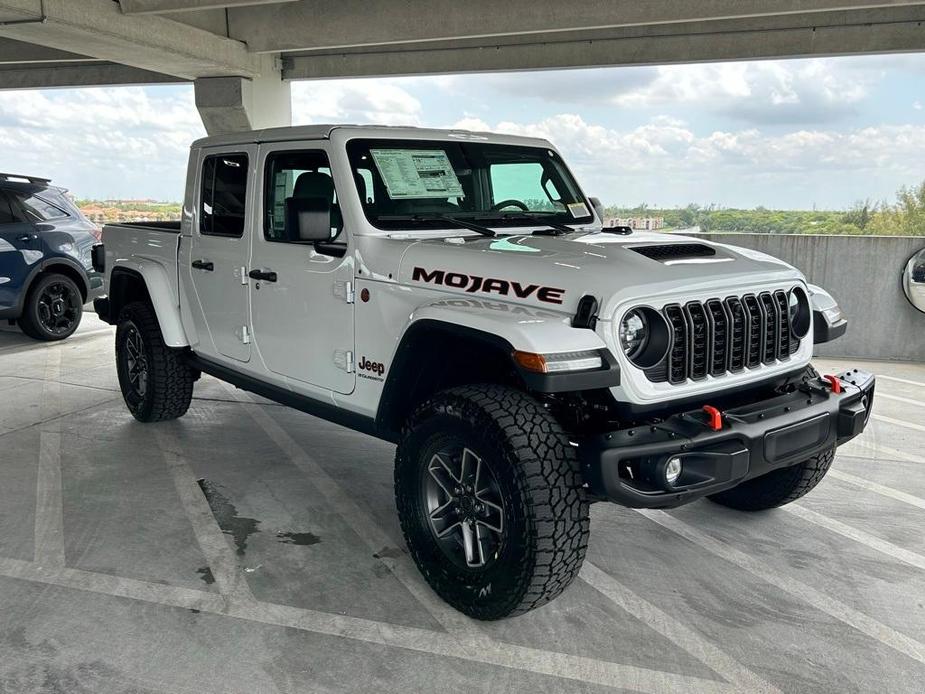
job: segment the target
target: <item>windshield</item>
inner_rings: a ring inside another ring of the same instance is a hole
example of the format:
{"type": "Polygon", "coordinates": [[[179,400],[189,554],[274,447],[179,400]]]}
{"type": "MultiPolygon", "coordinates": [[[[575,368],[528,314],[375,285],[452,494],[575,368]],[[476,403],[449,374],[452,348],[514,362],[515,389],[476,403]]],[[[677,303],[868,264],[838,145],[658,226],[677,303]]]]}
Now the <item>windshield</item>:
{"type": "Polygon", "coordinates": [[[474,221],[494,227],[581,224],[593,222],[593,216],[575,181],[557,154],[549,149],[463,141],[381,140],[353,139],[346,146],[366,218],[375,227],[386,230],[448,228],[447,217],[474,221]]]}

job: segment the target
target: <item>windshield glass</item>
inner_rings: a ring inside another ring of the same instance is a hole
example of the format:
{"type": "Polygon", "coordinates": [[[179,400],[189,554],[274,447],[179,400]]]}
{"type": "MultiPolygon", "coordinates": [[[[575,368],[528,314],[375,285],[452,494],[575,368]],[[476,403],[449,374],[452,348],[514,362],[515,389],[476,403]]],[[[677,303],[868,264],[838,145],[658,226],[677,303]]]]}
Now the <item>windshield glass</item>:
{"type": "Polygon", "coordinates": [[[471,220],[494,227],[535,226],[547,224],[584,224],[593,221],[593,216],[575,181],[557,154],[549,149],[465,141],[380,140],[354,139],[346,145],[365,215],[371,224],[383,230],[448,228],[447,217],[471,220]]]}

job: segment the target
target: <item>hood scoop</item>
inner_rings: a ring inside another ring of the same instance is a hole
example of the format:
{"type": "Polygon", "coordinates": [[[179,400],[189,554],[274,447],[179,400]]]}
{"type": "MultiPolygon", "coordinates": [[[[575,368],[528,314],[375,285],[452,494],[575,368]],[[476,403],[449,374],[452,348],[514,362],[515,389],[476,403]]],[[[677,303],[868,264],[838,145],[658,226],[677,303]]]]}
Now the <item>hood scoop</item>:
{"type": "Polygon", "coordinates": [[[653,260],[669,264],[675,262],[696,259],[712,258],[717,255],[715,248],[704,244],[691,243],[679,244],[662,243],[652,245],[627,247],[627,250],[633,251],[653,260]]]}

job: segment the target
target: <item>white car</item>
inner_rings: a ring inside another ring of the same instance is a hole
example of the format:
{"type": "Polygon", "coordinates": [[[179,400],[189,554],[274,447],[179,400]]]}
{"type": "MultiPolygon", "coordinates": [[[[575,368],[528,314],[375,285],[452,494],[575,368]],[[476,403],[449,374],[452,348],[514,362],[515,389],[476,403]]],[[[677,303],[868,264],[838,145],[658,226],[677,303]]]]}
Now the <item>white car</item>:
{"type": "Polygon", "coordinates": [[[397,443],[394,490],[409,552],[436,593],[475,619],[495,619],[524,612],[556,597],[577,575],[588,545],[589,503],[602,499],[633,507],[668,508],[706,496],[726,506],[750,511],[788,503],[815,487],[832,462],[835,448],[863,431],[871,409],[874,377],[860,372],[821,377],[809,366],[814,344],[844,332],[845,322],[832,298],[816,287],[813,297],[800,271],[767,255],[694,238],[603,228],[599,202],[585,196],[555,147],[545,140],[479,133],[401,128],[321,125],[259,131],[199,140],[191,148],[182,223],[107,225],[94,261],[105,273],[108,296],[95,304],[100,317],[117,326],[116,353],[120,385],[130,412],[143,423],[179,417],[186,411],[200,372],[347,427],[397,443]]]}

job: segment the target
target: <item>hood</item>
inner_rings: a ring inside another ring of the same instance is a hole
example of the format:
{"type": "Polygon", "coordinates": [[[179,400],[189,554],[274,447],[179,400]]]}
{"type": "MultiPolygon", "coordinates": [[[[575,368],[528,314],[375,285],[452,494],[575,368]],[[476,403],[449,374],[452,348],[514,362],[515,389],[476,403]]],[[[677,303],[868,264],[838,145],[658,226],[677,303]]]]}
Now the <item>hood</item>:
{"type": "Polygon", "coordinates": [[[524,235],[491,238],[470,236],[426,239],[412,243],[402,255],[399,280],[404,284],[427,286],[472,297],[501,299],[574,314],[581,297],[589,293],[601,301],[601,319],[609,319],[615,307],[624,301],[676,297],[695,292],[744,293],[772,283],[791,284],[805,281],[797,269],[775,258],[759,252],[689,237],[647,232],[628,235],[578,232],[560,237],[524,235]]]}

